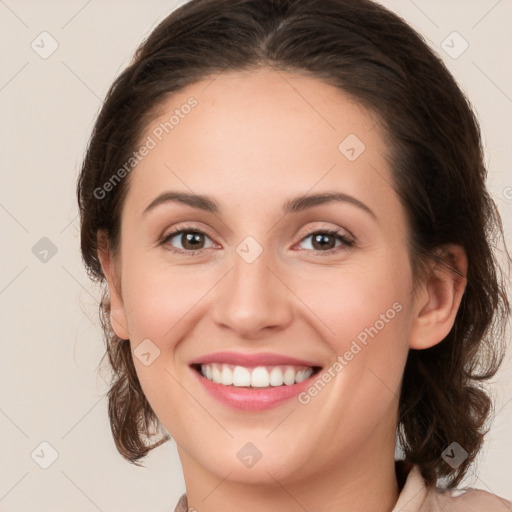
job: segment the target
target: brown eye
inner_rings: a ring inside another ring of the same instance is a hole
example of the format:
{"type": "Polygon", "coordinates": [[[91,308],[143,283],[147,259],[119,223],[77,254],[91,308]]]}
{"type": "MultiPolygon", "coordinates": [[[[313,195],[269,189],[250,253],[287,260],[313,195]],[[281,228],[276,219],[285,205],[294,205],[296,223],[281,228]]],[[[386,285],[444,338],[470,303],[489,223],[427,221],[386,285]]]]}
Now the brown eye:
{"type": "Polygon", "coordinates": [[[336,240],[333,235],[326,234],[322,233],[312,235],[312,245],[315,250],[330,249],[335,248],[336,240]]]}
{"type": "Polygon", "coordinates": [[[322,230],[311,233],[302,239],[301,243],[310,239],[311,239],[310,247],[305,248],[311,250],[321,253],[329,254],[336,252],[337,248],[345,246],[346,247],[350,247],[354,245],[354,242],[347,235],[339,234],[339,230],[322,230]]]}
{"type": "Polygon", "coordinates": [[[184,249],[193,250],[203,248],[204,242],[202,233],[182,233],[180,239],[181,244],[184,249]]]}
{"type": "Polygon", "coordinates": [[[179,253],[192,253],[213,246],[211,239],[206,234],[201,231],[184,228],[174,231],[165,237],[162,243],[167,246],[171,251],[179,253]],[[209,240],[210,244],[206,245],[209,240]]]}

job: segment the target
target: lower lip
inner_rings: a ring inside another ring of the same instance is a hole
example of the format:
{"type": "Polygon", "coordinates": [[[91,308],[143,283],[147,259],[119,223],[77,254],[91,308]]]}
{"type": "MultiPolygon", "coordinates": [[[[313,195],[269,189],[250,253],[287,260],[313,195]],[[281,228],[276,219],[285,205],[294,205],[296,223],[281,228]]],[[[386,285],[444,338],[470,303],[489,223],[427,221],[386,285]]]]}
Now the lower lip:
{"type": "Polygon", "coordinates": [[[213,382],[200,374],[197,370],[192,369],[203,386],[212,396],[224,404],[236,409],[247,410],[263,410],[273,408],[280,404],[297,396],[311,385],[311,381],[318,374],[314,374],[304,381],[292,385],[270,386],[266,388],[256,388],[227,386],[213,382]]]}

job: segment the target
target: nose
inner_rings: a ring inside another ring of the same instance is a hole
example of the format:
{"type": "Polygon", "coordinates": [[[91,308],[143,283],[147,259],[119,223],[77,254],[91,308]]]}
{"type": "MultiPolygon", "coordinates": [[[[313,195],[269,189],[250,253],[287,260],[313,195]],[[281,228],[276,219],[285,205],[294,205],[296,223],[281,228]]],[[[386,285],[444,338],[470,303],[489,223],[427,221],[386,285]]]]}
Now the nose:
{"type": "Polygon", "coordinates": [[[272,332],[277,332],[286,328],[293,320],[293,292],[287,287],[285,276],[281,276],[277,267],[264,251],[252,264],[246,261],[236,253],[234,253],[232,269],[219,284],[213,304],[212,314],[216,323],[223,328],[232,330],[238,337],[253,340],[258,339],[272,332]]]}

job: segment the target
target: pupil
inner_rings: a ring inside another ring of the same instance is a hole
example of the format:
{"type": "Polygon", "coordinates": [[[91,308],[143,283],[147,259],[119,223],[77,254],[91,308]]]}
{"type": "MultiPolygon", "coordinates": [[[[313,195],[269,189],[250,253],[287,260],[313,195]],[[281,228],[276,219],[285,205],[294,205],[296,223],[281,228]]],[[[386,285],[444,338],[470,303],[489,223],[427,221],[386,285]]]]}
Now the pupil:
{"type": "Polygon", "coordinates": [[[200,244],[202,235],[199,233],[189,233],[185,235],[186,241],[186,243],[182,245],[184,246],[185,248],[187,244],[191,244],[193,249],[197,249],[197,244],[200,244]]]}
{"type": "Polygon", "coordinates": [[[332,240],[332,239],[331,235],[321,234],[317,234],[314,238],[314,242],[319,244],[321,248],[325,248],[327,246],[325,245],[330,245],[329,242],[325,243],[324,243],[326,238],[331,238],[331,242],[332,240]]]}

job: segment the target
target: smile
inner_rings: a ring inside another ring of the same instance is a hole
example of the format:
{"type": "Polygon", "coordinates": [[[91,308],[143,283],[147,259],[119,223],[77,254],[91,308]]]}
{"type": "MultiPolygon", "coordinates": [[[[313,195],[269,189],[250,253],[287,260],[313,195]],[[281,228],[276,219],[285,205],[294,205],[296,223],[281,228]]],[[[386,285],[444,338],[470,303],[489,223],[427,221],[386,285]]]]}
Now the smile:
{"type": "Polygon", "coordinates": [[[196,361],[190,364],[190,368],[204,391],[219,403],[232,409],[249,412],[272,409],[295,398],[309,386],[315,374],[321,371],[322,366],[314,366],[306,365],[304,361],[293,361],[287,357],[287,361],[283,361],[284,357],[270,356],[261,357],[245,356],[229,354],[221,359],[216,355],[217,361],[196,361]],[[220,362],[224,359],[230,362],[220,362]]]}
{"type": "Polygon", "coordinates": [[[290,386],[308,379],[319,368],[313,367],[290,365],[258,366],[253,368],[237,365],[213,363],[208,364],[201,364],[198,368],[202,376],[215,383],[227,386],[240,387],[263,388],[282,386],[290,386]]]}

